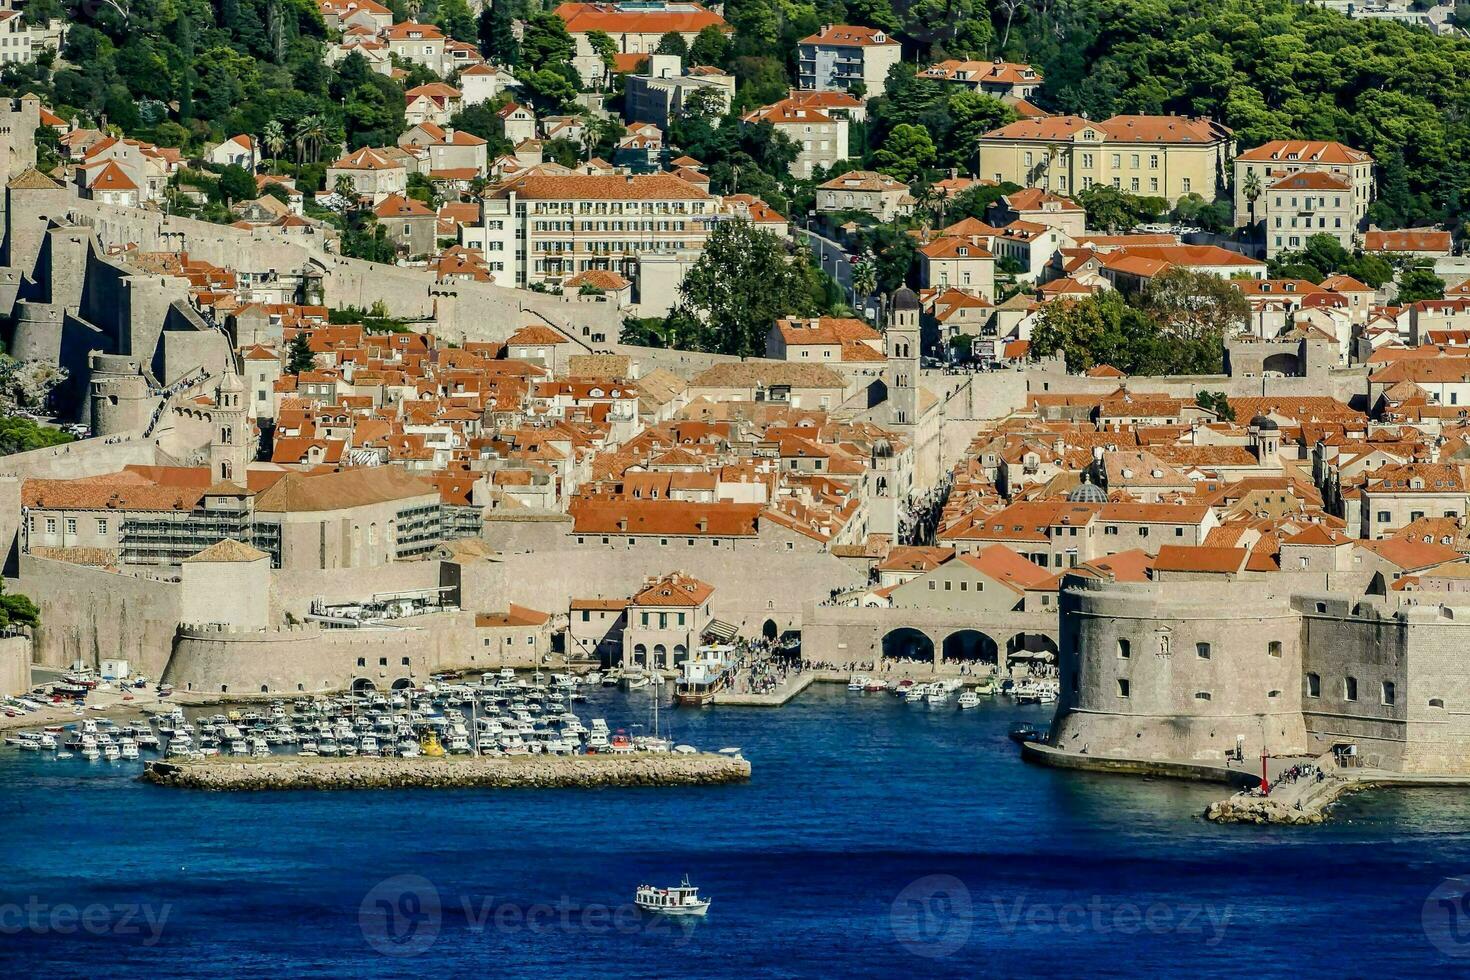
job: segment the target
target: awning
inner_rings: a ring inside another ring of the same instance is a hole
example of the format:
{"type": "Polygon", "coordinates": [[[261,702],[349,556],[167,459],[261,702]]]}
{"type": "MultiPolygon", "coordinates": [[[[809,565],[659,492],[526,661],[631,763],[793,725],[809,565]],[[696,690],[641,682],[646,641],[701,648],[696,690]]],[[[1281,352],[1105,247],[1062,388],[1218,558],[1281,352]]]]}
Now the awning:
{"type": "Polygon", "coordinates": [[[714,637],[718,642],[728,643],[738,635],[738,627],[717,619],[713,619],[704,630],[704,635],[714,637]]]}

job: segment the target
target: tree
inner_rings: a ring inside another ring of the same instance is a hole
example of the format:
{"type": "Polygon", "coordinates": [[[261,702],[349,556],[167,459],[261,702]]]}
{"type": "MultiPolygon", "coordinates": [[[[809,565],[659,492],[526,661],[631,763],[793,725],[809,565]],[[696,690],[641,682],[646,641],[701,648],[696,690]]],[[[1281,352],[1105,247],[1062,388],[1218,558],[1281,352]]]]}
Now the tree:
{"type": "Polygon", "coordinates": [[[29,419],[6,414],[0,414],[0,457],[63,444],[72,441],[72,437],[58,429],[40,425],[29,419]]]}
{"type": "MultiPolygon", "coordinates": [[[[39,626],[40,614],[38,608],[28,596],[18,593],[0,594],[0,627],[9,627],[20,626],[33,629],[39,626]]],[[[3,589],[3,582],[0,582],[0,589],[3,589]]]]}
{"type": "Polygon", "coordinates": [[[932,165],[936,158],[936,148],[927,130],[920,125],[900,124],[892,130],[881,148],[873,154],[873,164],[877,170],[901,181],[908,182],[922,175],[925,168],[932,165]]]}
{"type": "Polygon", "coordinates": [[[1249,305],[1240,289],[1233,283],[1218,275],[1175,267],[1153,277],[1142,292],[1140,306],[1150,317],[1173,336],[1184,341],[1212,340],[1218,342],[1227,331],[1246,321],[1249,315],[1249,305]]]}
{"type": "Polygon", "coordinates": [[[540,116],[564,111],[575,103],[577,94],[577,84],[567,75],[576,71],[568,66],[566,73],[559,66],[524,73],[520,76],[523,91],[540,116]]]}
{"type": "Polygon", "coordinates": [[[262,129],[260,141],[273,160],[277,160],[287,144],[287,141],[284,128],[279,120],[273,118],[268,121],[262,129]]]}
{"type": "Polygon", "coordinates": [[[227,205],[240,201],[254,199],[258,193],[254,177],[242,167],[234,163],[223,168],[219,175],[218,188],[221,197],[227,205]]]}
{"type": "Polygon", "coordinates": [[[673,55],[685,60],[689,52],[687,43],[681,33],[674,31],[669,31],[662,35],[654,53],[660,55],[673,55]]]}
{"type": "Polygon", "coordinates": [[[1211,392],[1202,390],[1197,393],[1196,404],[1215,413],[1218,418],[1223,421],[1233,421],[1237,418],[1235,412],[1224,392],[1211,392]]]}
{"type": "Polygon", "coordinates": [[[594,53],[598,55],[608,73],[614,72],[616,68],[617,45],[611,36],[605,32],[597,30],[587,32],[587,40],[594,53]]]}
{"type": "Polygon", "coordinates": [[[730,44],[725,32],[715,25],[710,25],[700,31],[689,49],[688,59],[691,66],[710,66],[723,67],[729,52],[730,44]]]}
{"type": "Polygon", "coordinates": [[[1141,197],[1127,193],[1107,185],[1098,184],[1077,192],[1073,198],[1085,208],[1088,228],[1106,229],[1111,233],[1129,232],[1142,222],[1156,220],[1167,208],[1167,202],[1159,198],[1141,197]]]}
{"type": "Polygon", "coordinates": [[[508,66],[519,65],[521,57],[520,43],[515,34],[514,21],[514,4],[509,0],[498,0],[483,7],[477,23],[480,47],[489,61],[508,66]]]}
{"type": "Polygon", "coordinates": [[[1256,204],[1263,191],[1259,177],[1255,169],[1251,168],[1247,170],[1242,182],[1242,192],[1247,202],[1251,237],[1256,236],[1258,232],[1256,214],[1256,204]]]}
{"type": "Polygon", "coordinates": [[[944,163],[968,171],[976,160],[980,138],[986,133],[1015,121],[1018,117],[1013,108],[995,97],[976,92],[963,91],[952,94],[946,105],[953,124],[944,140],[944,163]]]}
{"type": "Polygon", "coordinates": [[[570,63],[575,51],[575,46],[562,18],[550,11],[535,14],[526,25],[521,46],[521,61],[535,71],[551,66],[570,63]]]}
{"type": "Polygon", "coordinates": [[[290,374],[298,374],[315,369],[315,356],[311,350],[308,335],[304,332],[298,332],[293,338],[288,348],[288,354],[286,371],[290,374]]]}
{"type": "Polygon", "coordinates": [[[1048,357],[1058,352],[1064,353],[1069,370],[1080,372],[1098,364],[1110,364],[1131,375],[1193,374],[1219,373],[1223,365],[1223,345],[1217,333],[1194,339],[1183,339],[1165,328],[1144,311],[1128,304],[1120,293],[1111,290],[1073,301],[1046,303],[1033,330],[1031,352],[1033,358],[1048,357]]]}
{"type": "Polygon", "coordinates": [[[817,281],[803,251],[789,260],[779,239],[743,220],[720,222],[707,240],[704,251],[680,285],[680,299],[670,319],[687,325],[698,348],[743,356],[763,355],[767,334],[778,318],[786,316],[810,316],[819,312],[812,291],[817,281]]]}
{"type": "Polygon", "coordinates": [[[1416,266],[1404,269],[1399,278],[1398,304],[1405,305],[1423,300],[1443,299],[1445,283],[1428,268],[1416,266]]]}

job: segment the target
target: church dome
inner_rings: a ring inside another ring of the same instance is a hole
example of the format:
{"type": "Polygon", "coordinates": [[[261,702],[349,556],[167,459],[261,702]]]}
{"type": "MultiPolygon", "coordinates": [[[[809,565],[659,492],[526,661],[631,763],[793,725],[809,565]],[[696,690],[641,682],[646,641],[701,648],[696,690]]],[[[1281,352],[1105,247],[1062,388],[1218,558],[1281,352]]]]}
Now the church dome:
{"type": "Polygon", "coordinates": [[[895,311],[904,310],[919,310],[918,296],[906,286],[902,286],[892,295],[892,307],[895,311]]]}
{"type": "Polygon", "coordinates": [[[1098,486],[1089,481],[1085,480],[1067,494],[1067,500],[1072,503],[1108,503],[1107,494],[1098,486]]]}
{"type": "Polygon", "coordinates": [[[1257,415],[1250,420],[1250,427],[1261,431],[1275,431],[1279,430],[1279,425],[1272,419],[1264,415],[1257,415]]]}

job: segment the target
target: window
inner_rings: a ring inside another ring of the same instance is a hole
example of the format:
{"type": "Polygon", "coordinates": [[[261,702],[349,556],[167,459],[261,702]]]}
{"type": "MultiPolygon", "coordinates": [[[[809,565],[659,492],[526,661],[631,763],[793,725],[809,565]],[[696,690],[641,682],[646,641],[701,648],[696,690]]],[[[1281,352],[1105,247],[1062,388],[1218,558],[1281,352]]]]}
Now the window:
{"type": "Polygon", "coordinates": [[[1117,654],[1120,659],[1129,659],[1131,656],[1131,642],[1125,638],[1120,638],[1117,642],[1117,654]]]}
{"type": "Polygon", "coordinates": [[[65,524],[65,533],[69,535],[75,535],[77,532],[77,522],[75,518],[67,518],[65,524]]]}
{"type": "Polygon", "coordinates": [[[410,657],[402,657],[401,660],[401,666],[410,666],[410,657]]]}
{"type": "Polygon", "coordinates": [[[379,666],[383,667],[387,667],[387,657],[380,657],[379,666]]]}
{"type": "Polygon", "coordinates": [[[928,588],[931,592],[937,590],[936,582],[930,581],[928,584],[928,588]]]}
{"type": "Polygon", "coordinates": [[[1381,686],[1382,688],[1382,703],[1387,706],[1393,706],[1396,702],[1396,698],[1395,683],[1388,681],[1384,681],[1381,686]]]}
{"type": "Polygon", "coordinates": [[[1119,698],[1129,698],[1129,683],[1128,679],[1120,678],[1117,681],[1117,693],[1119,698]]]}
{"type": "Polygon", "coordinates": [[[1196,644],[1196,651],[1199,659],[1211,659],[1211,645],[1206,642],[1200,642],[1196,644]]]}
{"type": "Polygon", "coordinates": [[[357,666],[361,668],[366,666],[366,659],[361,657],[357,659],[357,666]]]}
{"type": "Polygon", "coordinates": [[[581,620],[584,622],[590,622],[590,610],[585,609],[581,611],[581,620]]]}
{"type": "Polygon", "coordinates": [[[952,587],[953,583],[950,581],[944,581],[944,591],[952,591],[952,587]]]}
{"type": "Polygon", "coordinates": [[[648,628],[650,621],[650,614],[647,612],[643,612],[641,615],[641,625],[648,628]]]}
{"type": "Polygon", "coordinates": [[[1427,705],[1432,708],[1437,708],[1444,709],[1444,701],[1440,698],[1430,698],[1427,705]]]}
{"type": "Polygon", "coordinates": [[[1381,523],[1387,523],[1391,521],[1391,515],[1389,511],[1379,511],[1377,514],[1377,521],[1381,523]]]}
{"type": "Polygon", "coordinates": [[[1320,697],[1320,678],[1318,674],[1309,672],[1306,676],[1307,686],[1307,694],[1309,697],[1316,698],[1320,697]]]}
{"type": "Polygon", "coordinates": [[[1282,641],[1274,640],[1268,642],[1268,655],[1279,659],[1282,655],[1282,641]]]}
{"type": "Polygon", "coordinates": [[[1187,194],[1191,192],[1192,188],[1191,184],[1192,184],[1191,178],[1186,177],[1182,179],[1182,189],[1187,194]]]}
{"type": "Polygon", "coordinates": [[[1194,699],[1198,701],[1210,701],[1212,698],[1211,692],[1205,691],[1199,691],[1194,693],[1194,699]]]}
{"type": "Polygon", "coordinates": [[[1145,538],[1149,536],[1149,528],[1146,526],[1141,526],[1138,531],[1138,537],[1145,538]]]}
{"type": "Polygon", "coordinates": [[[1344,683],[1343,687],[1345,701],[1354,702],[1357,700],[1357,683],[1356,678],[1349,676],[1344,678],[1344,683]]]}
{"type": "Polygon", "coordinates": [[[97,533],[100,535],[106,535],[108,532],[108,523],[106,519],[97,519],[97,533]]]}
{"type": "Polygon", "coordinates": [[[1322,602],[1317,602],[1315,605],[1315,609],[1317,613],[1325,613],[1327,610],[1326,603],[1322,602]]]}

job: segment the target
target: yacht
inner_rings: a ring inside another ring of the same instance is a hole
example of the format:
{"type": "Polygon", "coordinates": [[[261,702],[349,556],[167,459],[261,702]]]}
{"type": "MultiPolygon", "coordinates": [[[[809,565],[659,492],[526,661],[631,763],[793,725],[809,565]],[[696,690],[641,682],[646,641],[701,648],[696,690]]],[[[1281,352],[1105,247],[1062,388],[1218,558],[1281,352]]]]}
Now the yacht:
{"type": "Polygon", "coordinates": [[[701,916],[706,915],[712,900],[700,898],[696,887],[690,885],[686,875],[680,886],[661,888],[650,885],[641,885],[637,888],[635,896],[635,905],[642,910],[661,915],[676,916],[701,916]]]}
{"type": "Polygon", "coordinates": [[[136,760],[139,756],[139,751],[138,744],[134,738],[129,736],[122,739],[119,744],[119,748],[122,759],[129,760],[136,760]]]}

